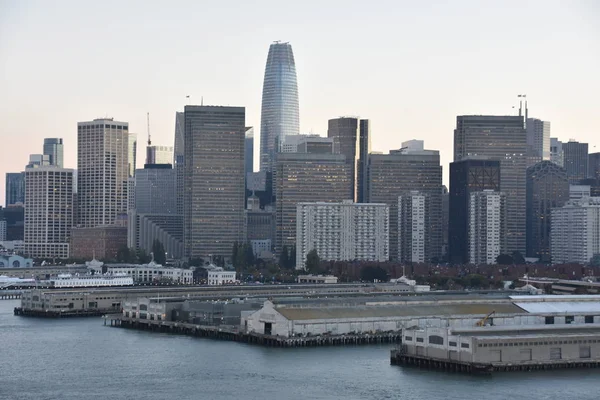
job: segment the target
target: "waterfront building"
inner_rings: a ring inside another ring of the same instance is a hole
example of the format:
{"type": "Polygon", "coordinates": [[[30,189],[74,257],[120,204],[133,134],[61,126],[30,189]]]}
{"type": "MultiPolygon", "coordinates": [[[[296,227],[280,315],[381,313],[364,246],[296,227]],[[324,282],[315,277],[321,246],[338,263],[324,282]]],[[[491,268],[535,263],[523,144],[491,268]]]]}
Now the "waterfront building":
{"type": "Polygon", "coordinates": [[[296,244],[296,228],[297,204],[304,202],[339,202],[348,199],[348,195],[351,191],[351,175],[344,156],[340,154],[283,153],[279,153],[277,158],[276,173],[276,228],[275,251],[278,255],[284,246],[290,248],[296,244]]]}
{"type": "Polygon", "coordinates": [[[551,138],[550,157],[550,161],[564,168],[564,160],[563,143],[556,138],[551,138]]]}
{"type": "Polygon", "coordinates": [[[588,178],[595,179],[599,182],[600,182],[600,152],[595,152],[597,153],[590,153],[588,156],[588,178]]]}
{"type": "Polygon", "coordinates": [[[33,260],[30,258],[25,258],[17,254],[0,254],[0,268],[29,268],[33,267],[33,260]]]}
{"type": "Polygon", "coordinates": [[[564,166],[567,172],[567,175],[571,184],[577,184],[578,181],[588,177],[588,143],[581,143],[571,139],[568,143],[563,143],[564,161],[564,166]]]}
{"type": "Polygon", "coordinates": [[[442,237],[442,169],[440,162],[439,152],[432,150],[420,150],[420,147],[409,146],[410,142],[406,142],[402,144],[403,149],[392,151],[388,154],[369,154],[368,173],[369,203],[386,203],[390,208],[390,256],[392,260],[399,260],[398,237],[398,197],[411,191],[416,190],[427,197],[429,204],[428,224],[425,228],[426,243],[425,254],[425,261],[430,262],[441,257],[442,237]]]}
{"type": "Polygon", "coordinates": [[[531,166],[527,170],[527,249],[526,256],[538,258],[543,262],[551,262],[550,251],[551,213],[552,208],[562,207],[569,199],[569,184],[565,169],[550,161],[543,161],[531,166]]]}
{"type": "Polygon", "coordinates": [[[70,232],[73,224],[73,170],[60,168],[55,166],[41,166],[34,168],[28,168],[25,173],[25,213],[24,236],[25,253],[34,258],[57,258],[64,259],[70,256],[69,245],[70,232]]]}
{"type": "Polygon", "coordinates": [[[534,118],[527,118],[526,122],[527,142],[527,167],[531,166],[544,160],[550,160],[550,122],[534,118]]]}
{"type": "Polygon", "coordinates": [[[48,156],[49,165],[53,165],[63,169],[63,138],[45,138],[43,146],[43,154],[48,156]]]}
{"type": "Polygon", "coordinates": [[[296,269],[305,269],[307,254],[314,249],[321,260],[336,261],[377,261],[384,262],[389,260],[389,207],[385,204],[354,203],[350,200],[346,200],[339,203],[317,202],[297,203],[296,256],[296,269]]]}
{"type": "Polygon", "coordinates": [[[129,133],[128,138],[128,174],[129,178],[134,177],[137,166],[137,133],[129,133]]]}
{"type": "Polygon", "coordinates": [[[600,253],[600,198],[590,197],[586,197],[578,201],[568,201],[565,206],[553,209],[551,215],[552,219],[551,234],[551,251],[553,264],[576,263],[587,264],[593,256],[600,253]]]}
{"type": "Polygon", "coordinates": [[[127,245],[127,226],[107,225],[89,228],[83,227],[73,227],[71,230],[71,258],[80,259],[88,259],[97,258],[101,260],[116,260],[118,251],[127,245]]]}
{"type": "Polygon", "coordinates": [[[118,216],[126,214],[128,206],[127,194],[128,190],[128,176],[133,176],[130,169],[129,154],[131,148],[129,142],[129,123],[116,121],[110,118],[92,120],[78,123],[78,184],[78,222],[81,227],[91,227],[114,224],[118,216]]]}
{"type": "Polygon", "coordinates": [[[174,152],[173,167],[176,172],[176,180],[177,182],[175,195],[177,206],[177,215],[183,215],[184,193],[184,145],[185,123],[185,116],[184,112],[176,112],[175,124],[174,147],[174,152]]]}
{"type": "Polygon", "coordinates": [[[5,202],[7,207],[11,205],[18,204],[23,204],[25,195],[25,172],[18,172],[16,173],[6,173],[5,190],[5,202]]]}
{"type": "Polygon", "coordinates": [[[299,135],[299,109],[296,70],[292,47],[289,43],[275,42],[270,45],[265,71],[262,98],[260,141],[260,171],[272,172],[275,168],[276,154],[280,144],[287,135],[299,135]]]}
{"type": "Polygon", "coordinates": [[[368,198],[368,158],[371,151],[371,127],[370,120],[366,119],[360,119],[359,138],[358,162],[357,169],[357,202],[362,203],[366,203],[368,198]]]}
{"type": "Polygon", "coordinates": [[[174,157],[174,150],[172,146],[150,145],[146,147],[146,164],[168,164],[172,165],[174,157]]]}
{"type": "Polygon", "coordinates": [[[426,255],[426,229],[431,210],[428,196],[418,191],[411,191],[398,197],[398,260],[402,263],[424,263],[428,262],[426,255]]]}
{"type": "Polygon", "coordinates": [[[246,127],[245,130],[244,152],[245,156],[245,177],[249,174],[254,172],[254,127],[246,127]]]}
{"type": "Polygon", "coordinates": [[[302,284],[334,284],[338,283],[338,278],[334,276],[330,275],[314,275],[298,275],[297,279],[297,283],[302,284]]]}
{"type": "Polygon", "coordinates": [[[485,157],[470,158],[450,164],[449,222],[448,227],[449,259],[451,264],[465,264],[469,262],[468,238],[469,234],[469,209],[471,194],[480,191],[487,190],[500,191],[500,161],[489,159],[485,157]]]}
{"type": "Polygon", "coordinates": [[[358,174],[357,172],[358,160],[360,153],[360,120],[356,117],[342,117],[328,120],[328,129],[327,136],[335,140],[339,145],[339,152],[344,155],[351,172],[352,188],[352,197],[347,197],[356,201],[357,187],[357,180],[358,174]]]}
{"type": "Polygon", "coordinates": [[[469,215],[469,233],[468,237],[469,259],[469,263],[477,265],[482,264],[496,264],[496,260],[499,255],[506,253],[506,199],[503,193],[485,189],[487,190],[473,192],[470,194],[469,215]]]}
{"type": "Polygon", "coordinates": [[[527,165],[527,135],[522,116],[457,116],[457,126],[454,132],[454,161],[458,161],[475,156],[483,156],[500,161],[500,168],[501,182],[500,189],[506,196],[507,220],[507,253],[518,251],[524,255],[526,244],[526,181],[525,177],[527,165]]]}
{"type": "Polygon", "coordinates": [[[245,107],[201,106],[185,106],[185,146],[184,155],[185,159],[184,190],[184,241],[185,255],[192,258],[211,255],[230,256],[234,242],[243,242],[245,187],[244,144],[246,127],[245,126],[245,107]]]}

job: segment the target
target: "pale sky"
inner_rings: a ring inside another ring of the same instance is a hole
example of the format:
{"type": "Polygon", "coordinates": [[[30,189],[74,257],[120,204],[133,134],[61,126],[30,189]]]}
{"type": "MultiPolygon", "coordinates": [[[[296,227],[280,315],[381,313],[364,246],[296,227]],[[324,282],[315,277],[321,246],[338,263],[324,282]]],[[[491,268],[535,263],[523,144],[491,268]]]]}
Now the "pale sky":
{"type": "Polygon", "coordinates": [[[255,153],[259,146],[260,107],[264,68],[270,43],[276,40],[291,42],[295,54],[299,88],[301,132],[326,135],[327,119],[348,115],[372,119],[372,150],[387,152],[409,139],[424,139],[426,148],[441,150],[445,183],[452,158],[453,131],[457,115],[474,114],[510,115],[520,93],[528,94],[530,116],[552,121],[552,136],[567,141],[571,138],[590,143],[590,152],[600,151],[600,1],[336,1],[132,1],[52,1],[0,0],[0,204],[4,204],[5,173],[23,170],[31,153],[42,153],[43,137],[63,137],[65,144],[65,166],[76,168],[76,122],[107,116],[130,123],[130,131],[138,133],[138,154],[142,154],[146,135],[146,112],[150,112],[153,145],[173,145],[175,111],[182,111],[188,94],[194,104],[223,105],[246,106],[246,125],[255,127],[255,153]]]}

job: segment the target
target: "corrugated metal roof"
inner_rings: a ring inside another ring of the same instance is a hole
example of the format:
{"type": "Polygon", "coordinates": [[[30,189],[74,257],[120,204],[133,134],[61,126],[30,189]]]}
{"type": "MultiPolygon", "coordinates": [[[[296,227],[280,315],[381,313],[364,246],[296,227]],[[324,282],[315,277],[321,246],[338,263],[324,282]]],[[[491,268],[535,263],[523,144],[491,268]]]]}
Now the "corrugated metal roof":
{"type": "Polygon", "coordinates": [[[595,300],[600,301],[600,295],[512,295],[508,298],[515,300],[526,300],[535,302],[537,301],[558,300],[556,301],[573,300],[595,300]]]}
{"type": "Polygon", "coordinates": [[[600,301],[563,302],[557,301],[547,301],[543,302],[515,302],[516,305],[530,313],[600,313],[600,301]]]}
{"type": "Polygon", "coordinates": [[[488,304],[467,304],[445,305],[386,306],[376,307],[369,306],[343,307],[303,308],[289,308],[283,307],[275,309],[289,320],[347,319],[352,318],[358,319],[379,317],[383,318],[388,317],[445,317],[453,315],[486,315],[494,311],[499,314],[510,314],[517,313],[522,314],[525,312],[520,308],[510,303],[502,304],[488,304]]]}

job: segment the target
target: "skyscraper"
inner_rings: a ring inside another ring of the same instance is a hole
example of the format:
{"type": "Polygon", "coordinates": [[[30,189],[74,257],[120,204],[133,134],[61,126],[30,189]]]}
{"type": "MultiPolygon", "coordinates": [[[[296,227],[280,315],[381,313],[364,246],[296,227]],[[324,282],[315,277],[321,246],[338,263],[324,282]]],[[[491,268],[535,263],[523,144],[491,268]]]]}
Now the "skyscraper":
{"type": "Polygon", "coordinates": [[[527,228],[527,257],[538,257],[543,263],[551,261],[550,245],[551,223],[551,209],[564,206],[569,199],[569,183],[565,169],[550,161],[543,161],[532,166],[527,169],[527,218],[526,222],[527,228]]]}
{"type": "Polygon", "coordinates": [[[274,42],[270,47],[266,64],[263,87],[261,118],[260,145],[260,170],[272,172],[275,165],[275,159],[279,144],[286,135],[299,135],[299,109],[297,81],[295,63],[292,48],[289,43],[274,42]]]}
{"type": "Polygon", "coordinates": [[[459,161],[472,156],[483,156],[500,161],[501,186],[500,190],[506,195],[507,223],[507,248],[508,254],[518,250],[521,254],[525,253],[526,182],[525,178],[527,162],[527,137],[523,117],[519,116],[457,116],[457,126],[454,132],[454,161],[459,161]]]}
{"type": "Polygon", "coordinates": [[[24,244],[26,253],[31,257],[48,258],[68,258],[70,254],[69,249],[69,241],[73,220],[73,170],[60,168],[53,166],[41,166],[34,168],[29,168],[25,171],[26,176],[24,244]]]}
{"type": "Polygon", "coordinates": [[[576,184],[581,180],[587,178],[588,174],[588,143],[581,143],[574,140],[570,140],[567,143],[563,143],[564,161],[564,168],[566,169],[567,175],[571,184],[576,184]]]}
{"type": "Polygon", "coordinates": [[[145,163],[150,165],[157,164],[172,164],[174,157],[174,150],[172,146],[165,146],[151,145],[146,147],[146,159],[145,163]]]}
{"type": "Polygon", "coordinates": [[[357,202],[361,203],[366,202],[368,197],[367,186],[368,176],[367,171],[369,153],[371,152],[371,134],[370,129],[371,127],[370,120],[366,119],[360,119],[359,138],[358,162],[357,169],[357,202]]]}
{"type": "Polygon", "coordinates": [[[356,200],[357,186],[357,167],[360,148],[359,119],[355,117],[341,117],[339,118],[328,120],[328,129],[327,136],[335,140],[339,145],[340,153],[344,155],[351,172],[352,188],[350,199],[356,200]]]}
{"type": "Polygon", "coordinates": [[[469,205],[468,245],[469,251],[469,262],[476,265],[483,264],[495,264],[498,256],[506,252],[506,238],[505,234],[506,214],[505,203],[506,199],[503,193],[485,189],[487,190],[473,192],[470,194],[469,205]]]}
{"type": "Polygon", "coordinates": [[[368,172],[369,203],[386,203],[390,208],[390,257],[394,260],[399,260],[398,235],[398,197],[416,190],[428,198],[427,207],[425,211],[425,259],[427,263],[441,256],[442,238],[442,169],[438,150],[422,150],[422,141],[417,148],[408,146],[409,142],[404,142],[401,150],[392,151],[388,154],[373,154],[369,155],[368,172]]]}
{"type": "Polygon", "coordinates": [[[278,255],[284,246],[290,247],[296,244],[296,228],[297,204],[303,202],[340,202],[348,199],[351,185],[350,172],[349,168],[345,162],[345,158],[342,154],[298,153],[280,153],[277,160],[276,175],[276,234],[275,251],[278,255]]]}
{"type": "Polygon", "coordinates": [[[19,203],[23,204],[25,196],[25,172],[18,172],[16,173],[6,173],[5,201],[7,206],[19,203]]]}
{"type": "Polygon", "coordinates": [[[29,158],[29,162],[26,168],[31,168],[41,166],[46,166],[50,165],[50,156],[45,154],[30,154],[29,158]]]}
{"type": "Polygon", "coordinates": [[[176,170],[177,188],[175,195],[177,199],[177,215],[183,215],[184,191],[184,145],[185,123],[185,112],[176,112],[174,143],[174,153],[173,168],[176,170]]]}
{"type": "Polygon", "coordinates": [[[398,261],[411,263],[424,263],[428,262],[426,255],[426,225],[430,209],[428,196],[416,191],[411,191],[398,197],[398,245],[398,261]]]}
{"type": "Polygon", "coordinates": [[[246,127],[245,136],[245,177],[249,173],[254,172],[254,127],[246,127]]]}
{"type": "Polygon", "coordinates": [[[136,170],[135,183],[135,209],[137,213],[144,214],[176,214],[176,197],[173,195],[176,189],[176,184],[175,173],[170,164],[146,164],[144,168],[136,170]]]}
{"type": "Polygon", "coordinates": [[[465,264],[469,262],[469,249],[468,245],[469,225],[469,206],[472,193],[485,190],[500,191],[500,162],[496,160],[491,160],[484,157],[470,158],[455,162],[450,164],[449,222],[448,227],[449,261],[453,264],[465,264]]]}
{"type": "Polygon", "coordinates": [[[597,180],[600,185],[600,152],[595,152],[597,153],[590,153],[588,157],[588,177],[597,180]]]}
{"type": "Polygon", "coordinates": [[[128,138],[128,173],[129,177],[134,177],[136,168],[137,168],[136,164],[137,160],[137,133],[129,133],[128,138]]]}
{"type": "Polygon", "coordinates": [[[43,154],[49,156],[49,161],[50,165],[54,165],[61,168],[63,167],[63,138],[45,138],[43,148],[43,154]]]}
{"type": "Polygon", "coordinates": [[[244,107],[201,106],[185,106],[184,193],[184,248],[187,257],[199,257],[213,255],[230,256],[234,242],[243,241],[245,188],[244,165],[245,116],[244,107]]]}
{"type": "Polygon", "coordinates": [[[83,227],[92,227],[114,224],[117,217],[127,213],[128,205],[128,178],[131,172],[129,160],[130,142],[128,122],[118,122],[111,118],[78,123],[78,208],[79,225],[83,227]]]}
{"type": "Polygon", "coordinates": [[[526,126],[527,136],[527,165],[530,166],[542,161],[543,160],[550,160],[550,122],[534,118],[527,118],[526,126]]]}
{"type": "Polygon", "coordinates": [[[563,143],[556,138],[551,138],[550,155],[550,161],[560,166],[560,167],[564,167],[564,160],[563,143]]]}

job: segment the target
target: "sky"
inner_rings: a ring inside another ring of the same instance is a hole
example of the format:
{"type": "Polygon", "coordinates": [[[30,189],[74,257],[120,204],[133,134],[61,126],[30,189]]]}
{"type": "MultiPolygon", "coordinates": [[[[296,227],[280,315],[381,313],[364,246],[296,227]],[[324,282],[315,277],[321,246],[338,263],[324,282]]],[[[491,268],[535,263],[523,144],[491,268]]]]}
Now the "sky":
{"type": "Polygon", "coordinates": [[[147,132],[146,115],[148,111],[153,145],[173,145],[175,112],[190,104],[221,105],[246,106],[246,126],[255,126],[255,170],[258,160],[260,113],[263,77],[269,45],[278,39],[292,43],[298,75],[301,133],[316,133],[326,136],[328,119],[344,116],[358,116],[372,120],[372,150],[386,152],[411,139],[424,139],[426,148],[440,150],[446,184],[452,156],[453,134],[457,115],[483,114],[514,115],[518,94],[527,94],[530,116],[551,121],[551,135],[565,141],[572,139],[590,143],[590,152],[600,151],[600,2],[592,0],[575,1],[403,1],[305,0],[301,2],[275,1],[97,1],[59,1],[0,0],[0,204],[4,204],[4,173],[24,170],[29,154],[42,153],[43,137],[62,137],[65,142],[65,167],[76,168],[76,123],[106,116],[130,123],[130,131],[138,133],[138,154],[142,154],[147,132]]]}

